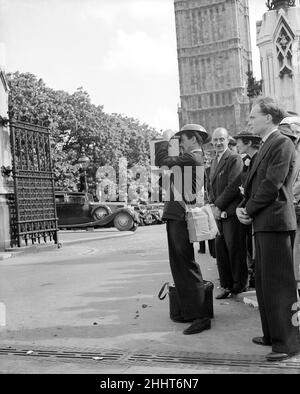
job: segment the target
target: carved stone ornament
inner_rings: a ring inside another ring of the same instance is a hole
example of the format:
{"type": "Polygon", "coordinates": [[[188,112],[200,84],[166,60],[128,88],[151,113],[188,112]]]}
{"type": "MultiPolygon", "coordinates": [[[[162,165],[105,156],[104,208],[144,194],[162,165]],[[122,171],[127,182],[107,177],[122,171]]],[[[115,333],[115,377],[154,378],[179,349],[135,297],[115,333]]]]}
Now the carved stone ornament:
{"type": "Polygon", "coordinates": [[[282,8],[294,7],[296,2],[295,0],[268,0],[266,4],[269,10],[274,10],[282,8]]]}
{"type": "Polygon", "coordinates": [[[289,33],[288,29],[283,25],[282,25],[277,38],[276,43],[277,56],[279,63],[279,69],[280,71],[279,74],[282,79],[286,73],[288,75],[292,78],[293,74],[293,70],[292,59],[293,55],[292,48],[292,38],[289,33]]]}

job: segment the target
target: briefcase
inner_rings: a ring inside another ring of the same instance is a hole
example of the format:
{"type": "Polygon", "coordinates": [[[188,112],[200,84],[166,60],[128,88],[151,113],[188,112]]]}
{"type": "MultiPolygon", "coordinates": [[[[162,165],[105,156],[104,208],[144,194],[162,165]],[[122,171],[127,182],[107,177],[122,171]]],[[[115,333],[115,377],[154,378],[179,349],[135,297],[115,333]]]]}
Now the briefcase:
{"type": "MultiPolygon", "coordinates": [[[[174,285],[170,285],[170,283],[166,281],[159,292],[158,297],[161,301],[166,298],[167,294],[169,295],[169,314],[171,319],[177,318],[175,317],[181,316],[181,310],[178,301],[176,289],[174,285]]],[[[214,318],[213,297],[213,291],[214,285],[212,282],[204,280],[205,296],[202,313],[204,317],[214,318]]]]}

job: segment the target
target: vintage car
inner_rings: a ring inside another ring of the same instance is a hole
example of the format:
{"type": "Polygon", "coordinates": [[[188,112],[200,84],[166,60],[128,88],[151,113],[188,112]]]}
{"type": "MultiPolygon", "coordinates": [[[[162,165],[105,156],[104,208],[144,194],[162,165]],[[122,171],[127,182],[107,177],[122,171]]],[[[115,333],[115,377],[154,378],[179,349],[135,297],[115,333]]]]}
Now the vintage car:
{"type": "Polygon", "coordinates": [[[138,214],[134,210],[123,203],[118,203],[94,202],[92,194],[80,192],[55,191],[55,197],[59,228],[69,229],[73,228],[102,227],[115,227],[120,231],[134,231],[138,228],[139,220],[138,214]]]}
{"type": "Polygon", "coordinates": [[[133,204],[131,205],[134,209],[139,215],[140,223],[140,225],[147,225],[160,224],[164,223],[164,220],[162,219],[163,211],[164,204],[160,203],[153,203],[145,204],[139,203],[141,204],[133,204]]]}

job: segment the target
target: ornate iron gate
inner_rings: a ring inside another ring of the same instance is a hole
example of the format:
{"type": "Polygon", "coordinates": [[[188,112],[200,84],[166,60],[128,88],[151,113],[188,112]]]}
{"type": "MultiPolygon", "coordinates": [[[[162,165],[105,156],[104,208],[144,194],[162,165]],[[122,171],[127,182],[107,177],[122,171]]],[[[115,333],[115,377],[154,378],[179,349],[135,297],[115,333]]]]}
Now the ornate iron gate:
{"type": "Polygon", "coordinates": [[[23,122],[11,120],[10,125],[13,162],[14,194],[12,222],[11,229],[11,238],[12,246],[21,246],[23,241],[27,246],[29,240],[33,243],[40,242],[42,238],[45,242],[48,240],[58,243],[58,220],[56,214],[54,183],[52,167],[50,139],[49,132],[47,128],[23,122]]]}

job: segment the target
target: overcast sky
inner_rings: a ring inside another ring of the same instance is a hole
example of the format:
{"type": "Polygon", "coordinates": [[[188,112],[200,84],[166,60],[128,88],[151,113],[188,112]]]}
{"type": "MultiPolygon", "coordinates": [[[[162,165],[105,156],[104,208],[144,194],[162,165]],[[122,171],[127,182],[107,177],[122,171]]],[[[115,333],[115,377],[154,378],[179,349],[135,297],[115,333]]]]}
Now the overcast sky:
{"type": "MultiPolygon", "coordinates": [[[[179,103],[179,89],[176,47],[174,7],[173,0],[0,0],[0,42],[4,42],[6,49],[6,71],[11,72],[17,71],[33,73],[42,78],[49,87],[56,89],[62,89],[71,93],[81,86],[89,93],[94,104],[104,105],[104,110],[109,113],[115,112],[134,117],[158,129],[178,129],[177,107],[179,103]]],[[[255,76],[260,77],[258,50],[255,44],[256,21],[260,19],[266,8],[264,0],[249,0],[252,46],[255,76]]]]}

